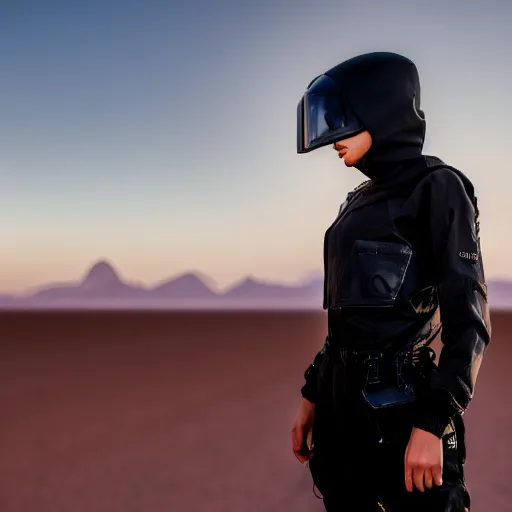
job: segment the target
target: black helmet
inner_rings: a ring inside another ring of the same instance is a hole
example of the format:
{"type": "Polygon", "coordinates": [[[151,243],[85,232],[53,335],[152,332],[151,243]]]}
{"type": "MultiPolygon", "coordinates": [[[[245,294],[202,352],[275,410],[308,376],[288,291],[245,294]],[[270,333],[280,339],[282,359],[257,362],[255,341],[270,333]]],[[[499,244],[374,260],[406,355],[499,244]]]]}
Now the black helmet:
{"type": "Polygon", "coordinates": [[[417,68],[412,61],[398,54],[387,52],[375,52],[358,56],[343,62],[314,79],[309,85],[298,105],[297,116],[297,153],[305,153],[355,135],[365,130],[369,131],[372,138],[372,154],[380,154],[391,149],[397,157],[396,151],[403,147],[408,152],[421,150],[424,142],[426,125],[424,115],[420,108],[420,86],[417,68]]]}

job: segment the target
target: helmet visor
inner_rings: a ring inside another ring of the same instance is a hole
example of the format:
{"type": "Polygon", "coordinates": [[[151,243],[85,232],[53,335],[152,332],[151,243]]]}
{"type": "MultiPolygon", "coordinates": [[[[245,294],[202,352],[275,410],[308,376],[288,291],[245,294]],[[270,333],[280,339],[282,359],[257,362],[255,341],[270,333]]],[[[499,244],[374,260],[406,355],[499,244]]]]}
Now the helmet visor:
{"type": "Polygon", "coordinates": [[[364,130],[363,126],[350,109],[344,97],[343,92],[338,84],[328,76],[322,75],[313,81],[298,104],[297,111],[297,153],[306,153],[320,147],[328,145],[357,134],[364,130]]]}

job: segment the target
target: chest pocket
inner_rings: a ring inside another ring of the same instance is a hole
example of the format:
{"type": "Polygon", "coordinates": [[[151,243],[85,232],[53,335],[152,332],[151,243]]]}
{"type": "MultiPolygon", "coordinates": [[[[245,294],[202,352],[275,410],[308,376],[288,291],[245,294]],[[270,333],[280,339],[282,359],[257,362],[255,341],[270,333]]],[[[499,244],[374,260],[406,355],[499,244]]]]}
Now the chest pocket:
{"type": "Polygon", "coordinates": [[[344,267],[340,285],[338,298],[335,307],[389,307],[393,306],[404,281],[412,255],[412,249],[406,244],[376,241],[357,240],[344,267]]]}

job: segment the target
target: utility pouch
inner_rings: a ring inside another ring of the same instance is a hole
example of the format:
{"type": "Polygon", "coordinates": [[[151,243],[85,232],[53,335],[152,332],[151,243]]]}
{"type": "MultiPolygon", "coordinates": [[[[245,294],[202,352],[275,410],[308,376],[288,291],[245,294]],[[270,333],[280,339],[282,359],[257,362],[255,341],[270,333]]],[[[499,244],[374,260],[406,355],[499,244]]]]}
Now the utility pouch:
{"type": "Polygon", "coordinates": [[[366,402],[372,409],[380,409],[405,404],[411,403],[415,400],[414,392],[411,386],[402,389],[396,386],[386,386],[385,388],[377,389],[376,390],[368,389],[363,390],[363,395],[366,402]]]}
{"type": "Polygon", "coordinates": [[[362,388],[363,406],[366,410],[368,421],[367,428],[369,439],[379,445],[385,445],[397,443],[401,443],[407,438],[409,422],[413,409],[415,400],[415,394],[411,379],[412,369],[412,352],[405,352],[394,355],[388,354],[375,353],[365,358],[363,365],[363,377],[362,388]]]}
{"type": "Polygon", "coordinates": [[[378,410],[412,403],[415,398],[414,389],[408,378],[408,371],[411,365],[412,359],[410,352],[406,352],[397,354],[396,360],[392,363],[385,361],[382,353],[378,353],[370,355],[365,359],[364,364],[366,376],[365,382],[362,392],[365,403],[373,410],[378,410]]]}

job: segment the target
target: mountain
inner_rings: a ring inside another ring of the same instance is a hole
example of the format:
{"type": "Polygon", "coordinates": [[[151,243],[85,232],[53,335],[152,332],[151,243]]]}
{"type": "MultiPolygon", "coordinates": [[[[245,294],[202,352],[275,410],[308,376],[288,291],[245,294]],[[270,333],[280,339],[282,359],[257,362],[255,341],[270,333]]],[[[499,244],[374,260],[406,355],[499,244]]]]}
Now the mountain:
{"type": "Polygon", "coordinates": [[[292,298],[297,295],[302,291],[300,286],[288,286],[280,284],[267,283],[253,279],[255,278],[248,278],[230,289],[223,294],[225,298],[230,298],[240,300],[253,300],[273,298],[286,300],[292,298]]]}
{"type": "Polygon", "coordinates": [[[15,298],[11,296],[3,294],[1,295],[0,296],[0,308],[7,307],[8,307],[14,303],[15,302],[15,298]]]}
{"type": "Polygon", "coordinates": [[[57,283],[45,286],[34,293],[16,298],[10,297],[0,298],[0,307],[5,309],[10,307],[33,308],[110,308],[125,307],[137,309],[142,308],[180,308],[208,307],[218,298],[217,294],[208,287],[198,275],[190,273],[162,282],[152,288],[144,287],[123,281],[119,274],[111,263],[101,259],[91,267],[81,280],[77,282],[57,283]]]}
{"type": "MultiPolygon", "coordinates": [[[[310,274],[307,280],[295,285],[288,285],[260,280],[253,277],[246,278],[222,293],[215,292],[207,283],[210,279],[193,271],[161,282],[152,287],[146,287],[124,281],[112,264],[105,260],[99,260],[84,275],[82,279],[76,282],[58,283],[45,286],[34,293],[17,296],[0,295],[0,309],[23,308],[50,308],[101,309],[105,308],[156,309],[321,309],[323,294],[323,276],[317,273],[310,274]]],[[[489,302],[492,309],[512,309],[512,281],[497,281],[488,281],[489,302]]]]}
{"type": "Polygon", "coordinates": [[[274,305],[278,303],[283,307],[310,306],[321,305],[321,301],[323,288],[319,286],[317,280],[307,284],[287,285],[260,281],[253,278],[247,278],[235,286],[225,292],[222,297],[223,302],[231,301],[235,304],[241,305],[250,303],[256,306],[261,305],[270,304],[274,305]]]}
{"type": "Polygon", "coordinates": [[[150,296],[154,298],[185,299],[210,299],[214,298],[218,295],[206,285],[200,277],[192,273],[188,273],[164,282],[150,290],[150,296]]]}
{"type": "Polygon", "coordinates": [[[63,300],[126,298],[135,297],[141,297],[146,293],[144,289],[140,287],[124,283],[120,278],[118,274],[111,264],[106,261],[99,261],[93,265],[86,274],[81,282],[75,283],[65,283],[45,287],[28,298],[32,302],[63,300]]]}

